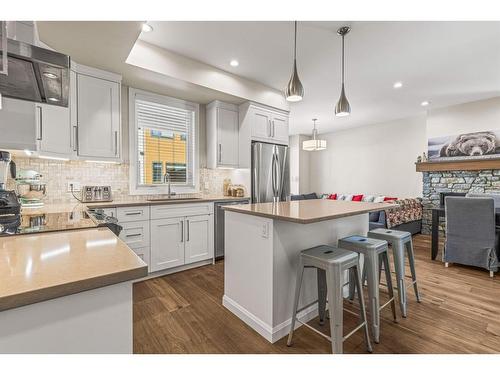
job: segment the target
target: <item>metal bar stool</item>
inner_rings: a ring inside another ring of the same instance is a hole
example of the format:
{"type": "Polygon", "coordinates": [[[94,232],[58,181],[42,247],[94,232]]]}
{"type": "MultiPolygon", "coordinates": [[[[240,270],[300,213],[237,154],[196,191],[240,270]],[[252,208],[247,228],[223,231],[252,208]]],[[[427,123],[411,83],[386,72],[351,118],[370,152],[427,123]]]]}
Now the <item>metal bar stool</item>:
{"type": "MultiPolygon", "coordinates": [[[[379,344],[380,338],[380,311],[390,304],[394,321],[397,321],[395,301],[390,270],[388,254],[388,245],[387,241],[372,239],[361,236],[351,236],[339,240],[338,246],[345,249],[353,251],[364,256],[362,285],[367,278],[368,296],[368,308],[371,318],[371,329],[374,341],[379,344]],[[384,266],[386,282],[388,288],[389,300],[381,306],[379,292],[381,266],[382,262],[384,266]]],[[[354,280],[350,280],[349,291],[349,297],[352,301],[354,297],[354,280]]]]}
{"type": "Polygon", "coordinates": [[[407,297],[405,279],[405,248],[408,257],[411,273],[412,283],[409,285],[413,285],[417,302],[421,302],[417,282],[413,246],[411,233],[407,232],[381,228],[377,228],[368,232],[368,237],[371,238],[387,241],[391,246],[393,251],[394,262],[397,281],[397,286],[400,308],[403,317],[407,318],[407,297]]]}
{"type": "Polygon", "coordinates": [[[361,279],[358,256],[356,253],[347,250],[325,245],[315,247],[305,250],[300,253],[297,275],[290,331],[287,344],[288,346],[292,346],[292,339],[296,321],[298,321],[315,332],[331,341],[332,349],[333,353],[343,353],[343,341],[345,340],[358,330],[364,327],[364,332],[367,350],[372,353],[372,348],[369,336],[364,302],[361,284],[361,279]],[[343,336],[343,275],[345,271],[353,272],[358,293],[360,306],[360,324],[353,330],[345,336],[343,336]],[[305,322],[300,321],[297,317],[297,314],[322,299],[321,294],[327,294],[330,317],[330,322],[331,336],[327,336],[305,322]],[[318,300],[298,310],[299,300],[304,268],[316,268],[318,273],[318,300]],[[322,275],[324,275],[326,280],[326,289],[323,281],[322,275]]]}

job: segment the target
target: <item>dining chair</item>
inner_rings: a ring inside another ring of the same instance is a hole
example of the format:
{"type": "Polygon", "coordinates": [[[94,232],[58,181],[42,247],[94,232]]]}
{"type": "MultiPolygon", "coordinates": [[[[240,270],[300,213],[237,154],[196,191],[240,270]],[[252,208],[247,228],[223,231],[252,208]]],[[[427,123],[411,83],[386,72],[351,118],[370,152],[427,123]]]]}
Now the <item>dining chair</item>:
{"type": "Polygon", "coordinates": [[[498,243],[495,224],[495,219],[494,198],[445,197],[446,223],[446,235],[444,256],[445,268],[450,263],[456,263],[484,268],[490,271],[490,276],[493,277],[493,273],[498,271],[498,243]]]}

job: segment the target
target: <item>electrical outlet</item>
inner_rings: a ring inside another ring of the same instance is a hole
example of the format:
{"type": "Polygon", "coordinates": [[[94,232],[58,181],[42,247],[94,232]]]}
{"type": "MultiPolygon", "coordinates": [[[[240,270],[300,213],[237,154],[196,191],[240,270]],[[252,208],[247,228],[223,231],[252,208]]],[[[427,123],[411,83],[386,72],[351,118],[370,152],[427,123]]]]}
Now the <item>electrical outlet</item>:
{"type": "Polygon", "coordinates": [[[81,186],[80,182],[76,181],[68,181],[67,184],[67,191],[69,192],[73,191],[74,192],[81,191],[81,186]]]}

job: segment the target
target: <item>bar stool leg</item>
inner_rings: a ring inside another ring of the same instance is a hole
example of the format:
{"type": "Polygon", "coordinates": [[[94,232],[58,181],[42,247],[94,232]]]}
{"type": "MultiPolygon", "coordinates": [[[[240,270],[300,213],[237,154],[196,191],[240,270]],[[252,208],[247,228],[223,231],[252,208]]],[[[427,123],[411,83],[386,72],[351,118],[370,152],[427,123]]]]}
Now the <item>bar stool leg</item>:
{"type": "Polygon", "coordinates": [[[407,303],[405,281],[405,255],[404,246],[401,241],[395,241],[392,245],[394,258],[394,262],[397,282],[399,302],[402,315],[405,319],[407,316],[407,303]]]}
{"type": "Polygon", "coordinates": [[[365,262],[368,281],[368,311],[370,312],[371,320],[371,327],[373,338],[376,343],[379,343],[380,332],[379,289],[379,274],[378,265],[379,261],[378,256],[376,252],[368,252],[365,258],[365,262]]]}
{"type": "Polygon", "coordinates": [[[354,300],[355,292],[355,278],[354,278],[352,270],[350,269],[348,273],[349,279],[349,287],[348,294],[349,292],[348,298],[351,302],[354,300]]]}
{"type": "Polygon", "coordinates": [[[317,273],[318,295],[318,306],[319,324],[323,326],[326,314],[327,287],[326,280],[326,273],[324,270],[317,268],[317,273]]]}
{"type": "Polygon", "coordinates": [[[330,316],[331,343],[332,349],[332,353],[337,354],[343,354],[343,315],[342,276],[339,270],[334,267],[329,267],[326,273],[327,279],[327,287],[328,301],[330,316]]]}
{"type": "Polygon", "coordinates": [[[359,270],[359,262],[358,265],[353,268],[353,272],[355,276],[356,281],[356,285],[358,292],[358,296],[360,308],[360,316],[361,320],[365,323],[364,328],[364,333],[367,351],[371,353],[373,350],[371,343],[368,329],[368,325],[365,306],[362,289],[362,283],[359,270]]]}
{"type": "Polygon", "coordinates": [[[383,262],[386,280],[386,282],[388,290],[389,298],[392,299],[391,304],[391,308],[394,322],[397,322],[396,306],[394,296],[394,292],[392,283],[392,279],[388,254],[387,252],[380,255],[383,262]]]}
{"type": "Polygon", "coordinates": [[[299,265],[298,263],[295,291],[294,301],[293,305],[293,309],[290,327],[289,338],[288,336],[287,346],[292,346],[292,339],[295,326],[296,318],[297,313],[301,287],[303,276],[304,269],[304,265],[301,256],[299,259],[299,265]]]}
{"type": "Polygon", "coordinates": [[[410,237],[410,240],[406,243],[406,247],[408,255],[409,262],[413,284],[415,294],[416,298],[419,303],[421,302],[420,295],[418,290],[416,274],[414,255],[412,239],[410,237]]]}

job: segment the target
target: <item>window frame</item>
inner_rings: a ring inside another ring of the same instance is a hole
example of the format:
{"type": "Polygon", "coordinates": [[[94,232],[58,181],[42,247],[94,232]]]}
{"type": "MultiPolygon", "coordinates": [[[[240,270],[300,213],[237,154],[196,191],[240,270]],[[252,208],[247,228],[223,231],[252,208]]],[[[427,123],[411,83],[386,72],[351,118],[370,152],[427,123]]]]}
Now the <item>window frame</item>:
{"type": "Polygon", "coordinates": [[[193,153],[192,173],[193,179],[191,184],[171,184],[172,192],[183,193],[194,193],[199,191],[199,151],[200,145],[199,114],[200,104],[145,91],[133,88],[129,88],[128,92],[129,96],[129,119],[128,123],[129,127],[129,189],[131,195],[159,195],[168,193],[168,188],[166,184],[144,185],[139,185],[138,164],[138,147],[137,143],[138,131],[135,109],[135,104],[136,98],[170,106],[191,110],[194,112],[193,132],[194,140],[189,140],[188,147],[193,147],[193,153]]]}

